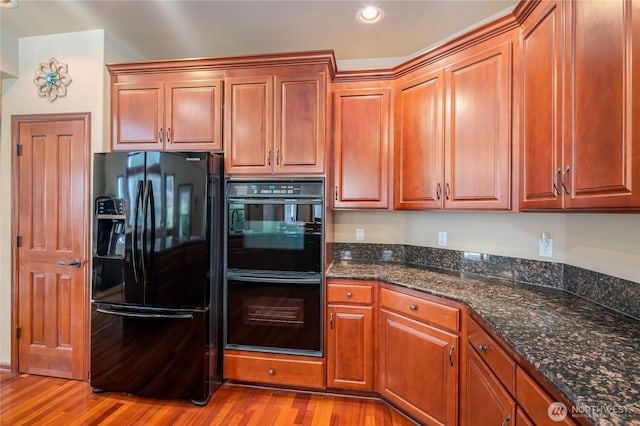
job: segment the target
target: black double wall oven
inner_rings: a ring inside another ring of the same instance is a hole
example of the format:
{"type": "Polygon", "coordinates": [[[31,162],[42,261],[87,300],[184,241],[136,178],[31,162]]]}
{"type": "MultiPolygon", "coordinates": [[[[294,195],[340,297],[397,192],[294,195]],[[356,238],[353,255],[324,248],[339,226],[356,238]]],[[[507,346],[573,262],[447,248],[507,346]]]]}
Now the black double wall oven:
{"type": "Polygon", "coordinates": [[[225,285],[225,348],[230,349],[322,356],[323,286],[324,181],[318,179],[300,180],[231,180],[226,180],[225,285]]]}

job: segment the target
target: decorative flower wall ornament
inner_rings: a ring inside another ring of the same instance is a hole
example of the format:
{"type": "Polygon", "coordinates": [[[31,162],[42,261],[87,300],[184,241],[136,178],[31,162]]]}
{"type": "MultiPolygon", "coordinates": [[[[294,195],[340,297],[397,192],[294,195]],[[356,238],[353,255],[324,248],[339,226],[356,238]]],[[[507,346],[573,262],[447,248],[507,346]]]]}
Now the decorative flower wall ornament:
{"type": "Polygon", "coordinates": [[[35,72],[34,82],[38,89],[39,96],[46,97],[49,102],[53,102],[58,96],[65,96],[67,91],[67,86],[71,82],[71,78],[68,74],[68,68],[67,64],[62,64],[52,57],[48,62],[40,63],[35,72]]]}

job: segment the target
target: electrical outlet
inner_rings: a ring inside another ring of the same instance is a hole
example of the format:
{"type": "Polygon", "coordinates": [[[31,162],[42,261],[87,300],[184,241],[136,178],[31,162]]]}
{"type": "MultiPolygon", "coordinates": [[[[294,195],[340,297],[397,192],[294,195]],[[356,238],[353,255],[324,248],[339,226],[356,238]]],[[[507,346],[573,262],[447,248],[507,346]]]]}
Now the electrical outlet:
{"type": "Polygon", "coordinates": [[[550,233],[546,232],[542,232],[539,241],[539,257],[546,257],[550,258],[553,257],[553,241],[551,238],[550,233]]]}
{"type": "Polygon", "coordinates": [[[446,247],[447,245],[447,232],[446,232],[440,231],[442,232],[438,232],[438,245],[441,246],[446,247]]]}
{"type": "Polygon", "coordinates": [[[357,242],[363,242],[365,239],[364,229],[362,228],[356,228],[355,233],[355,237],[357,242]]]}

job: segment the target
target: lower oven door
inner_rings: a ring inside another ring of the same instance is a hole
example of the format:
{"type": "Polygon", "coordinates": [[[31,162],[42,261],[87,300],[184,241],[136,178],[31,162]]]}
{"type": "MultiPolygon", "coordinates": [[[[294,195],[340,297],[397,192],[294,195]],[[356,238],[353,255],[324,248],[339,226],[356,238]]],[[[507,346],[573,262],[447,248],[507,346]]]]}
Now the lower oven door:
{"type": "Polygon", "coordinates": [[[322,356],[322,311],[321,280],[314,283],[300,283],[283,280],[255,280],[228,279],[226,289],[226,349],[250,350],[314,356],[322,356]]]}

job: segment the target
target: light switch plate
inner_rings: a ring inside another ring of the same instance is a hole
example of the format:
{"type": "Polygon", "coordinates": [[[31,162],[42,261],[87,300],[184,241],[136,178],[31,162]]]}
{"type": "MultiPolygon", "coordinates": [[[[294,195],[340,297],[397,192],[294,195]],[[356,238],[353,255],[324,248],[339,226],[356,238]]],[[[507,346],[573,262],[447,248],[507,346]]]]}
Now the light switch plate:
{"type": "Polygon", "coordinates": [[[439,233],[438,231],[438,245],[441,246],[446,247],[447,245],[447,232],[440,231],[439,233]]]}

